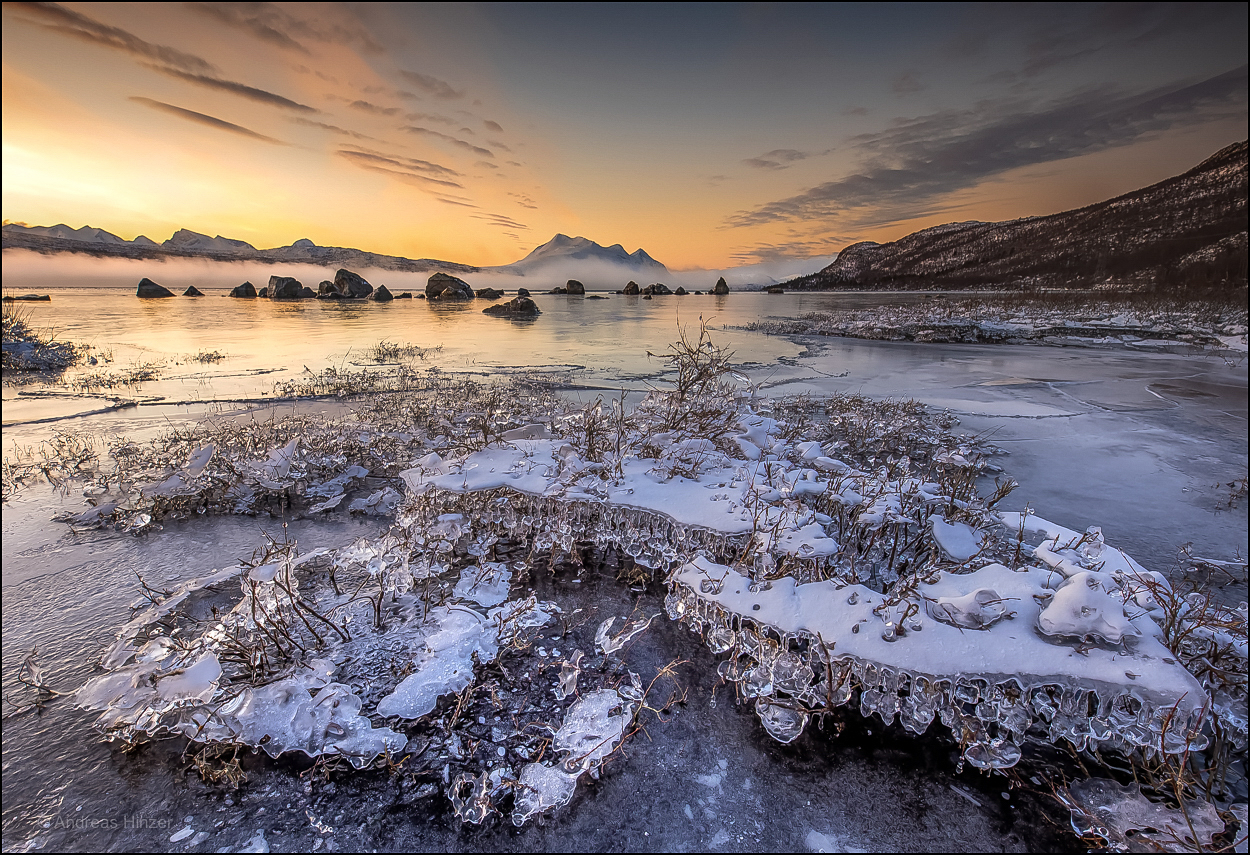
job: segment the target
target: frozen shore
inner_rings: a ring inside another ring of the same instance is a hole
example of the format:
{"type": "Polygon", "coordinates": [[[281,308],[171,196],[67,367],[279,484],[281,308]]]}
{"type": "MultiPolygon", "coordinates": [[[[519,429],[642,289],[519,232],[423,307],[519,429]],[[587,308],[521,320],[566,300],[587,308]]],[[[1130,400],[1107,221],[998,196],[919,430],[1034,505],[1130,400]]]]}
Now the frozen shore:
{"type": "Polygon", "coordinates": [[[1101,300],[1029,301],[1023,298],[958,299],[932,298],[916,304],[808,313],[797,319],[757,321],[745,328],[768,333],[854,337],[875,340],[938,343],[1034,343],[1071,346],[1223,352],[1244,356],[1247,351],[1247,318],[1245,310],[1197,306],[1153,306],[1124,301],[1101,300]]]}
{"type": "Polygon", "coordinates": [[[976,488],[990,449],[953,433],[954,420],[913,405],[846,396],[807,401],[762,398],[733,381],[723,354],[701,339],[671,353],[677,384],[631,410],[601,402],[579,407],[539,390],[425,380],[370,397],[345,420],[296,418],[266,426],[216,426],[124,452],[91,492],[93,508],[65,519],[77,527],[113,526],[148,537],[204,513],[368,514],[395,524],[383,535],[311,551],[278,541],[243,567],[225,568],[154,596],[102,658],[106,669],[76,694],[108,736],[128,744],[165,734],[190,738],[206,774],[226,783],[242,772],[236,746],[259,748],[276,758],[295,752],[334,771],[411,761],[423,769],[423,798],[442,793],[463,823],[526,822],[560,808],[619,760],[618,746],[637,728],[657,729],[684,704],[678,672],[657,660],[644,669],[627,657],[638,639],[656,632],[656,611],[601,615],[578,632],[568,606],[526,584],[549,570],[574,581],[605,565],[638,589],[664,584],[667,615],[703,637],[729,692],[754,708],[764,733],[784,744],[806,739],[809,723],[876,717],[928,738],[953,739],[964,762],[983,770],[1012,770],[1045,745],[1107,750],[1165,765],[1176,752],[1216,751],[1209,731],[1244,735],[1245,613],[1189,599],[1171,581],[1103,542],[1097,529],[1079,532],[1001,509],[1011,485],[983,497],[976,488]],[[1192,634],[1217,640],[1219,656],[1184,646],[1192,634]],[[537,714],[546,730],[516,726],[537,714]]]}

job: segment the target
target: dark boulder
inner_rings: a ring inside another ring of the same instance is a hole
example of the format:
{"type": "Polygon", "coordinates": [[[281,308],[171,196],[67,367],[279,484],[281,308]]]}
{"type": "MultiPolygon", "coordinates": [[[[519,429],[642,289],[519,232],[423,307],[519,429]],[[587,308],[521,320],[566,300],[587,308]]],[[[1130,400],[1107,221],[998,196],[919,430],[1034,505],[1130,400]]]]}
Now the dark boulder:
{"type": "Polygon", "coordinates": [[[138,284],[136,295],[143,298],[162,298],[175,296],[172,291],[158,284],[147,278],[143,278],[138,284]]]}
{"type": "Polygon", "coordinates": [[[683,296],[688,294],[685,288],[679,285],[673,293],[676,295],[683,296]]]}
{"type": "Polygon", "coordinates": [[[411,292],[403,292],[395,296],[395,299],[412,299],[413,296],[411,292]]]}
{"type": "Polygon", "coordinates": [[[318,284],[317,296],[324,297],[333,294],[341,294],[333,281],[325,280],[318,284]]]}
{"type": "Polygon", "coordinates": [[[299,295],[300,299],[309,299],[317,297],[317,293],[310,288],[306,286],[301,288],[299,295]]]}
{"type": "Polygon", "coordinates": [[[231,290],[229,296],[239,298],[255,298],[259,295],[253,284],[249,282],[245,282],[231,290]]]}
{"type": "Polygon", "coordinates": [[[475,292],[477,297],[488,299],[497,299],[505,295],[502,290],[490,288],[482,288],[484,289],[479,289],[475,292]]]}
{"type": "Polygon", "coordinates": [[[345,269],[340,269],[335,273],[334,286],[344,295],[355,298],[367,298],[373,291],[373,286],[362,277],[357,274],[345,269]]]}
{"type": "Polygon", "coordinates": [[[726,295],[729,293],[729,289],[725,279],[721,276],[717,281],[711,293],[715,295],[726,295]]]}
{"type": "Polygon", "coordinates": [[[12,302],[16,301],[31,302],[51,302],[51,295],[39,295],[34,293],[22,295],[3,295],[3,302],[12,302]]]}
{"type": "Polygon", "coordinates": [[[645,295],[671,295],[673,292],[664,283],[655,283],[647,286],[641,291],[645,295]]]}
{"type": "Polygon", "coordinates": [[[453,276],[443,273],[436,273],[429,278],[426,288],[427,299],[439,301],[470,300],[476,298],[473,290],[465,281],[453,276]]]}
{"type": "Polygon", "coordinates": [[[624,295],[637,295],[640,293],[640,289],[637,283],[633,281],[630,281],[623,290],[624,295]]]}
{"type": "Polygon", "coordinates": [[[300,281],[292,277],[275,276],[270,277],[268,288],[268,296],[272,299],[299,299],[304,286],[300,281]]]}
{"type": "Polygon", "coordinates": [[[566,282],[565,291],[566,293],[572,295],[585,295],[585,289],[584,284],[577,280],[571,279],[566,282]]]}
{"type": "Polygon", "coordinates": [[[542,313],[532,299],[524,296],[517,296],[513,300],[484,308],[483,313],[495,316],[508,317],[535,317],[542,313]]]}
{"type": "Polygon", "coordinates": [[[524,288],[519,288],[517,292],[518,296],[526,297],[530,297],[531,295],[528,289],[524,288]]]}
{"type": "Polygon", "coordinates": [[[269,298],[269,289],[267,286],[262,288],[256,293],[259,298],[269,298]]]}
{"type": "Polygon", "coordinates": [[[190,286],[184,291],[183,296],[186,297],[200,297],[204,296],[202,292],[198,290],[195,286],[190,286]]]}
{"type": "Polygon", "coordinates": [[[549,294],[567,294],[568,292],[566,287],[562,286],[557,286],[559,287],[554,288],[547,292],[549,294]]]}
{"type": "Polygon", "coordinates": [[[388,302],[394,299],[392,293],[387,289],[385,285],[379,285],[368,298],[372,301],[379,302],[388,302]]]}

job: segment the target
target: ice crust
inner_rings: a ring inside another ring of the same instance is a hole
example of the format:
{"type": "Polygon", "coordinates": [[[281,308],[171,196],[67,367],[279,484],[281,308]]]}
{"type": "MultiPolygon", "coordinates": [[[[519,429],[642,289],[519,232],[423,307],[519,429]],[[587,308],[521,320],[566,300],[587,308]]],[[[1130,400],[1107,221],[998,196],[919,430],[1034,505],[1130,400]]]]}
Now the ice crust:
{"type": "Polygon", "coordinates": [[[568,803],[574,794],[577,780],[586,773],[596,774],[603,762],[619,745],[632,718],[634,703],[613,689],[600,689],[585,695],[570,708],[554,737],[553,748],[564,755],[556,764],[530,763],[524,767],[519,778],[512,820],[518,827],[534,816],[568,803]]]}
{"type": "MultiPolygon", "coordinates": [[[[659,455],[622,460],[608,478],[559,438],[535,438],[537,430],[456,459],[430,460],[402,473],[410,492],[408,512],[428,518],[441,510],[467,510],[516,534],[532,534],[539,549],[553,544],[571,553],[578,538],[620,545],[641,564],[672,571],[668,615],[706,634],[713,651],[731,653],[721,672],[755,700],[765,730],[784,742],[798,737],[811,709],[859,701],[860,710],[923,732],[935,717],[960,734],[966,761],[982,767],[1008,767],[1019,761],[1024,733],[1037,724],[1053,739],[1130,748],[1182,750],[1187,730],[1198,726],[1209,698],[1204,686],[1173,658],[1141,598],[1146,583],[1162,579],[1104,542],[1098,530],[1080,534],[1029,515],[1003,514],[988,523],[1048,538],[1023,552],[1033,561],[1015,570],[977,557],[988,545],[985,532],[939,513],[930,517],[929,535],[945,562],[910,594],[890,593],[889,579],[847,579],[830,519],[814,513],[804,500],[821,494],[847,510],[860,532],[915,524],[904,509],[918,502],[955,508],[963,505],[933,484],[907,477],[891,480],[827,456],[825,446],[808,441],[787,449],[773,419],[746,415],[732,438],[742,455],[734,458],[707,441],[653,439],[659,455]],[[784,653],[798,652],[812,676],[806,684],[779,691],[772,670],[784,653]],[[772,578],[781,559],[800,559],[799,572],[772,578]],[[732,567],[711,556],[753,553],[750,563],[732,567]]],[[[958,468],[973,465],[959,449],[937,456],[943,465],[958,468]]]]}

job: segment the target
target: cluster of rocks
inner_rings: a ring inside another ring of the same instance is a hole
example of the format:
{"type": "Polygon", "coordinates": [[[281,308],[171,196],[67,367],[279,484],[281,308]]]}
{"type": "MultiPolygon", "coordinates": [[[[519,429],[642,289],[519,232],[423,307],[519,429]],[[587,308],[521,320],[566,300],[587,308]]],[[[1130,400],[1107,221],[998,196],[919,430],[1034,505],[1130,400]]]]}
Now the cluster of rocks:
{"type": "MultiPolygon", "coordinates": [[[[397,298],[383,284],[375,287],[362,277],[346,269],[339,269],[333,281],[326,280],[314,291],[293,277],[271,276],[267,285],[258,290],[251,282],[245,282],[232,289],[228,296],[236,298],[263,298],[283,300],[310,299],[351,300],[362,299],[383,302],[397,298]]],[[[162,298],[175,296],[172,291],[147,278],[143,278],[138,285],[136,295],[142,298],[162,298]]],[[[182,295],[188,297],[203,297],[203,293],[194,286],[189,286],[182,295]]],[[[399,294],[398,298],[411,298],[410,293],[399,294]]]]}
{"type": "MultiPolygon", "coordinates": [[[[264,298],[280,300],[310,299],[335,300],[366,300],[382,302],[415,297],[408,291],[394,296],[383,284],[375,287],[358,274],[345,269],[338,269],[333,281],[327,280],[320,283],[315,292],[293,277],[271,276],[268,285],[258,290],[251,282],[245,282],[230,291],[229,296],[237,298],[264,298]]],[[[429,278],[424,293],[414,296],[434,302],[451,302],[481,299],[497,300],[505,296],[502,290],[491,288],[474,289],[465,281],[455,276],[439,272],[429,278]]],[[[484,313],[507,317],[532,317],[541,314],[527,289],[521,287],[513,300],[483,309],[484,313]]],[[[655,283],[642,288],[632,280],[618,294],[642,296],[646,300],[658,295],[686,295],[691,292],[680,286],[674,290],[662,283],[655,283]]],[[[148,298],[173,297],[173,292],[145,277],[138,285],[137,296],[148,298]]],[[[570,278],[564,286],[555,288],[547,293],[579,296],[587,296],[583,282],[570,278]]],[[[716,295],[729,294],[729,287],[722,276],[708,293],[716,295]]],[[[190,286],[182,296],[204,296],[196,287],[190,286]]],[[[607,299],[598,295],[591,295],[587,299],[607,299]]],[[[705,292],[695,291],[699,296],[705,292]]]]}
{"type": "MultiPolygon", "coordinates": [[[[675,290],[662,283],[654,283],[645,287],[640,287],[635,281],[630,281],[624,288],[615,293],[631,296],[641,296],[645,299],[655,296],[663,296],[667,295],[684,296],[692,293],[679,285],[675,290]]],[[[717,281],[714,287],[706,293],[721,296],[729,294],[729,289],[725,280],[722,276],[717,281]]],[[[694,291],[694,295],[703,295],[704,291],[694,291]]]]}

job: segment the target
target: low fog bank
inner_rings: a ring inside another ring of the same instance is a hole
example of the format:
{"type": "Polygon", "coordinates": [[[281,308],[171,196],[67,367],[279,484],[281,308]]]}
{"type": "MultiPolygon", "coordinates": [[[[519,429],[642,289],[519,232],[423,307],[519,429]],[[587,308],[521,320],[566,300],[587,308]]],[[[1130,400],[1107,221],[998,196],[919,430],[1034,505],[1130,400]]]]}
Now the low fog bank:
{"type": "MultiPolygon", "coordinates": [[[[332,279],[338,267],[299,263],[270,264],[244,260],[227,262],[204,259],[170,259],[152,260],[107,258],[65,253],[47,255],[24,249],[3,250],[3,287],[6,293],[40,292],[65,288],[135,288],[141,278],[148,278],[178,293],[193,285],[206,294],[226,292],[247,280],[259,288],[267,284],[271,275],[292,276],[313,289],[323,280],[332,279]]],[[[828,265],[834,256],[771,262],[724,269],[672,271],[659,279],[594,260],[548,265],[524,275],[492,267],[460,276],[476,289],[490,287],[512,292],[523,287],[537,293],[565,284],[568,279],[577,279],[593,290],[619,291],[632,279],[642,287],[659,280],[672,287],[682,286],[689,290],[710,290],[722,275],[733,290],[756,290],[793,277],[817,271],[828,265]]],[[[351,267],[375,286],[384,285],[393,292],[422,292],[432,272],[411,272],[351,267]]]]}

